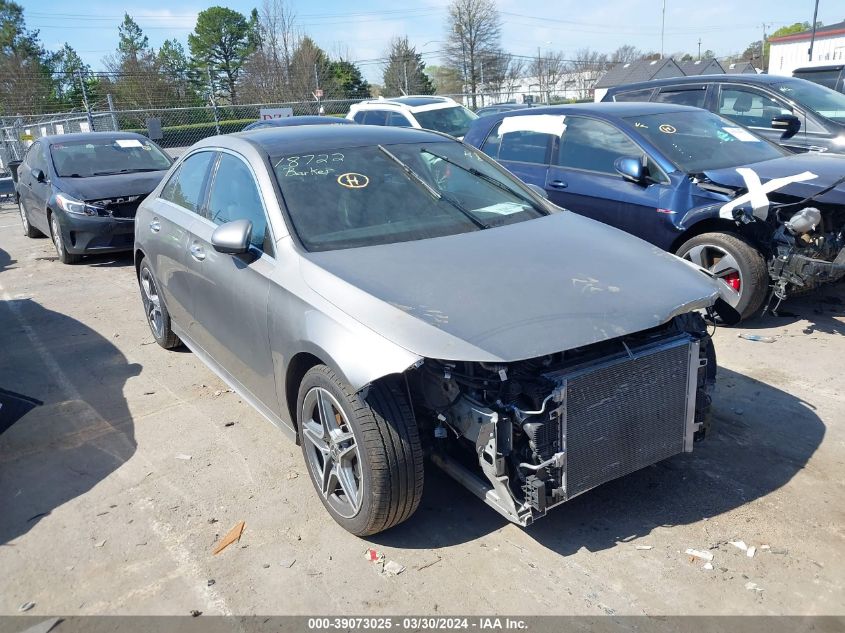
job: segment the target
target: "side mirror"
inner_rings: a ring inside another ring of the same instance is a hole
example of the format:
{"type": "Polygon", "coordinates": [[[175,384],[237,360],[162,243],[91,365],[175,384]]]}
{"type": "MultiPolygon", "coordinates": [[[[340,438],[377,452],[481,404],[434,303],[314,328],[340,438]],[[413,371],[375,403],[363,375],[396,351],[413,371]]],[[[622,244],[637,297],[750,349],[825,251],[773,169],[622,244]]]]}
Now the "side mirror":
{"type": "Polygon", "coordinates": [[[239,219],[221,225],[214,230],[211,237],[211,244],[216,251],[229,254],[242,254],[247,252],[249,248],[253,226],[251,221],[246,219],[239,219]]]}
{"type": "Polygon", "coordinates": [[[527,187],[532,190],[535,194],[544,199],[548,199],[548,194],[545,189],[535,184],[528,183],[527,187]]]}
{"type": "Polygon", "coordinates": [[[46,181],[45,173],[39,168],[34,168],[30,171],[32,176],[37,182],[42,183],[46,181]]]}
{"type": "Polygon", "coordinates": [[[791,114],[781,114],[773,117],[771,121],[771,128],[784,131],[780,139],[787,139],[793,137],[800,129],[801,123],[799,118],[791,114]]]}
{"type": "Polygon", "coordinates": [[[638,184],[642,184],[645,180],[645,172],[642,159],[631,157],[619,157],[614,162],[614,166],[617,172],[626,180],[638,184]]]}

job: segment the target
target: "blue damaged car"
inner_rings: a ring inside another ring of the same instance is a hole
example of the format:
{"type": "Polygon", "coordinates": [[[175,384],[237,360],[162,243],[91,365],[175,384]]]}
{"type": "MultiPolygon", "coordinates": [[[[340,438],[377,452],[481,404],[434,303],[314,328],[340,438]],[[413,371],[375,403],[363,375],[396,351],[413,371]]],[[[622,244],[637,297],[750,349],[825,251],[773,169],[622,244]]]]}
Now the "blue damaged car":
{"type": "Polygon", "coordinates": [[[463,141],[483,150],[528,184],[540,188],[553,203],[628,232],[706,268],[724,281],[729,302],[745,319],[757,312],[768,298],[780,302],[794,289],[814,287],[823,282],[840,279],[845,273],[845,155],[794,154],[717,115],[697,108],[657,103],[600,103],[545,107],[493,115],[475,120],[463,141]]]}

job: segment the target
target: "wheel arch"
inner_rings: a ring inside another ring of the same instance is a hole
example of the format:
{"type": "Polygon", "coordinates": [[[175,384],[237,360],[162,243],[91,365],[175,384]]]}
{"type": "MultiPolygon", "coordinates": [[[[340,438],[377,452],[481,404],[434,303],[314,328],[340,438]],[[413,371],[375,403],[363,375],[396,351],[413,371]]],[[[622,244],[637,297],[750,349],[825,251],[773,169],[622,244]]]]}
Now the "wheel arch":
{"type": "Polygon", "coordinates": [[[695,223],[675,238],[670,247],[670,252],[676,254],[681,245],[693,238],[704,233],[715,232],[729,233],[742,236],[738,226],[733,221],[719,218],[706,218],[695,223]]]}

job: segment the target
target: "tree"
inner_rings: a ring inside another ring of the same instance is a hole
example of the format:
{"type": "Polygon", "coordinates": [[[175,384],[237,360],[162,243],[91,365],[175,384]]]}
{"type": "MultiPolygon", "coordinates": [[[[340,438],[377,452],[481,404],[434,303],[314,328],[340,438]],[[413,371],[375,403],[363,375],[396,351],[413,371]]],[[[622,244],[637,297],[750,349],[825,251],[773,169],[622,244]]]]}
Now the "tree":
{"type": "Polygon", "coordinates": [[[65,109],[69,110],[79,108],[83,105],[84,97],[80,81],[84,83],[89,102],[96,102],[100,100],[102,95],[100,82],[98,77],[90,73],[90,66],[84,63],[76,51],[66,42],[63,47],[55,54],[55,81],[57,102],[65,109]]]}
{"type": "Polygon", "coordinates": [[[55,102],[52,72],[56,56],[48,54],[40,43],[38,31],[31,31],[26,27],[22,5],[6,0],[0,0],[0,113],[9,114],[41,112],[54,106],[55,102]]]}
{"type": "Polygon", "coordinates": [[[428,76],[424,71],[425,67],[421,54],[416,52],[416,48],[410,45],[407,36],[402,37],[394,37],[390,42],[386,56],[388,60],[383,69],[384,95],[389,96],[397,96],[401,94],[434,94],[434,88],[428,76]]]}
{"type": "Polygon", "coordinates": [[[360,70],[356,65],[349,61],[343,60],[339,60],[330,62],[329,73],[333,89],[336,91],[338,97],[345,99],[361,99],[370,97],[370,85],[363,77],[360,70]]]}
{"type": "Polygon", "coordinates": [[[137,62],[140,56],[149,51],[149,41],[147,36],[143,32],[141,28],[128,13],[125,13],[123,22],[118,28],[119,41],[118,46],[118,51],[122,62],[132,61],[137,62]]]}
{"type": "Polygon", "coordinates": [[[252,49],[254,42],[254,29],[243,15],[236,11],[223,7],[215,6],[199,12],[194,32],[188,36],[188,42],[192,57],[201,69],[211,75],[212,79],[222,81],[225,95],[231,103],[237,103],[237,83],[243,66],[252,49]]]}
{"type": "Polygon", "coordinates": [[[290,80],[293,99],[298,100],[312,99],[312,95],[318,88],[327,92],[331,90],[331,65],[328,56],[310,37],[304,35],[298,43],[291,56],[290,80]]]}
{"type": "Polygon", "coordinates": [[[193,104],[198,105],[201,101],[200,95],[202,86],[206,83],[193,67],[182,44],[174,38],[165,41],[157,52],[156,59],[156,65],[159,72],[166,78],[175,98],[179,103],[187,105],[193,104]]]}
{"type": "Polygon", "coordinates": [[[612,64],[623,63],[630,63],[641,59],[643,54],[639,49],[631,45],[626,44],[617,48],[610,56],[610,61],[612,64]]]}
{"type": "Polygon", "coordinates": [[[545,101],[550,101],[552,95],[558,88],[558,84],[566,72],[575,72],[574,68],[568,68],[565,56],[561,51],[557,52],[548,52],[543,56],[538,55],[537,59],[532,59],[529,66],[529,74],[537,79],[541,93],[545,93],[545,101]]]}
{"type": "Polygon", "coordinates": [[[462,76],[455,68],[444,66],[431,65],[426,68],[426,73],[435,88],[435,93],[439,95],[447,95],[460,94],[462,91],[462,76]]]}
{"type": "Polygon", "coordinates": [[[584,48],[575,52],[570,61],[566,63],[565,69],[569,77],[569,82],[575,90],[578,99],[586,99],[590,97],[593,87],[598,79],[607,70],[608,62],[606,55],[588,48],[584,48]]]}
{"type": "Polygon", "coordinates": [[[494,0],[454,0],[450,6],[445,51],[446,64],[455,69],[462,75],[464,86],[471,94],[473,108],[477,107],[476,95],[480,83],[481,63],[484,58],[493,54],[500,49],[501,21],[494,0]]]}

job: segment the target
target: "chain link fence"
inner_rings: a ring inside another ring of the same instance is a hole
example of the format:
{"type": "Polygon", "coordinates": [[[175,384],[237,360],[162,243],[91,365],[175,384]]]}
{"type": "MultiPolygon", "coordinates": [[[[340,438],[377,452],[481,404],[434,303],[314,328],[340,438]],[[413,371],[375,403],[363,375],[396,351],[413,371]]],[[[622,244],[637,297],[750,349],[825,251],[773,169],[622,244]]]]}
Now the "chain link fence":
{"type": "MultiPolygon", "coordinates": [[[[11,161],[21,160],[28,146],[37,139],[45,136],[95,131],[129,131],[148,136],[174,156],[178,156],[186,148],[206,137],[237,132],[259,119],[268,111],[290,115],[316,115],[345,117],[352,105],[366,99],[338,99],[327,98],[317,100],[237,105],[213,105],[186,107],[161,107],[137,109],[82,109],[66,112],[0,118],[0,158],[4,171],[11,161]]],[[[476,107],[514,100],[513,94],[475,94],[476,107]]],[[[473,94],[446,95],[467,106],[473,103],[473,94]]],[[[533,99],[539,103],[544,100],[541,93],[533,99]]]]}

